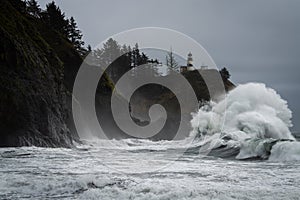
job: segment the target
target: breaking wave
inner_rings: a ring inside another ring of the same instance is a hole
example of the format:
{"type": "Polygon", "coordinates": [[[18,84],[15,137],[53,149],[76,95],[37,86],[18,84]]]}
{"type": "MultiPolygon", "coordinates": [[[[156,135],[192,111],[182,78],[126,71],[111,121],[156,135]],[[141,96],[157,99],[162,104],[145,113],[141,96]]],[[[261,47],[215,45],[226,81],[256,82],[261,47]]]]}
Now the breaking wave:
{"type": "Polygon", "coordinates": [[[206,105],[200,108],[198,112],[193,114],[193,118],[191,122],[193,130],[190,137],[196,137],[196,142],[199,143],[199,150],[201,153],[223,157],[233,157],[237,159],[268,159],[272,161],[278,160],[285,161],[300,160],[300,143],[296,141],[289,129],[292,125],[291,121],[292,113],[288,107],[287,102],[281,98],[279,94],[274,90],[265,86],[265,84],[257,83],[249,83],[237,86],[234,90],[229,92],[225,99],[218,103],[210,102],[206,105]]]}

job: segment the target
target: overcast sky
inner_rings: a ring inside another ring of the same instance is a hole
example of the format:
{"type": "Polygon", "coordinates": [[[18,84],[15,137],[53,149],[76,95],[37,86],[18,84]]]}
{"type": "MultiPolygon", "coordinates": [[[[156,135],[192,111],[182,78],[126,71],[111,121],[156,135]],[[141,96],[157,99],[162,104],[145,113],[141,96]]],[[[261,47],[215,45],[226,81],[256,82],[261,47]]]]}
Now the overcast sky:
{"type": "MultiPolygon", "coordinates": [[[[193,38],[207,50],[218,66],[227,66],[232,75],[231,80],[237,84],[253,81],[266,83],[270,87],[274,88],[282,97],[288,101],[290,108],[293,112],[294,131],[300,131],[300,108],[299,104],[300,90],[300,80],[298,76],[300,71],[300,0],[250,0],[246,1],[236,0],[188,0],[136,0],[120,1],[112,0],[107,1],[91,0],[86,1],[80,0],[61,0],[56,2],[65,13],[68,18],[73,15],[84,35],[84,41],[88,44],[94,46],[111,35],[133,28],[151,26],[169,28],[179,31],[193,38]]],[[[39,0],[42,7],[49,1],[39,0]]]]}

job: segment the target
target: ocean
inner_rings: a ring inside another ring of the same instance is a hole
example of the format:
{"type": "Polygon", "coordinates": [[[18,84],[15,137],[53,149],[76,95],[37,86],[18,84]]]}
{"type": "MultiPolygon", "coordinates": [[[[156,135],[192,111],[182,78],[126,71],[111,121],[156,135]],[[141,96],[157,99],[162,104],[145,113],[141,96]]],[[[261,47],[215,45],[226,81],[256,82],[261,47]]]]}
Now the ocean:
{"type": "MultiPolygon", "coordinates": [[[[88,142],[73,149],[28,147],[14,148],[0,148],[0,199],[136,199],[247,199],[300,199],[300,193],[300,161],[288,161],[284,162],[264,160],[241,160],[221,158],[213,156],[203,156],[193,153],[179,154],[175,151],[167,151],[172,142],[154,142],[146,140],[139,140],[128,139],[117,141],[107,141],[103,140],[88,142]]],[[[181,146],[178,142],[174,146],[181,146]]]]}

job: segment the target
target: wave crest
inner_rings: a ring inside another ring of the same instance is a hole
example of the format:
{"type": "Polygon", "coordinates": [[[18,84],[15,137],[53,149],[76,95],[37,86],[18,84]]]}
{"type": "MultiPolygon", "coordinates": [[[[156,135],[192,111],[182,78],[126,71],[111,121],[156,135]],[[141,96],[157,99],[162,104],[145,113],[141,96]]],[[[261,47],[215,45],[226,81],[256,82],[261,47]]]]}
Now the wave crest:
{"type": "MultiPolygon", "coordinates": [[[[193,129],[191,136],[198,138],[203,144],[202,151],[204,146],[210,146],[203,151],[210,152],[217,148],[224,147],[241,148],[236,159],[245,159],[255,157],[264,158],[268,158],[272,152],[272,148],[277,142],[288,141],[295,141],[294,137],[291,133],[289,129],[292,125],[291,119],[292,113],[288,106],[286,101],[282,99],[278,93],[274,90],[261,83],[249,83],[240,85],[230,92],[225,99],[217,103],[211,102],[200,108],[198,112],[193,114],[193,118],[191,124],[193,129]]],[[[300,143],[295,142],[297,146],[300,143]]]]}

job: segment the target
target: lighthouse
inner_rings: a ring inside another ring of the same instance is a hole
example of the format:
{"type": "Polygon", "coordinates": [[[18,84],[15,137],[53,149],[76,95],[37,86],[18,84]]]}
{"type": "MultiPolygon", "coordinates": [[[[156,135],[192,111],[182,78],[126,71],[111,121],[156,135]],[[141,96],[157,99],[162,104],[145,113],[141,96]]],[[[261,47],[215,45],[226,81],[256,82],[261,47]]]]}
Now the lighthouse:
{"type": "Polygon", "coordinates": [[[192,54],[190,51],[188,54],[187,61],[187,65],[185,66],[181,66],[180,68],[180,72],[183,73],[187,71],[194,71],[195,69],[193,65],[193,61],[192,54]]]}
{"type": "Polygon", "coordinates": [[[195,70],[194,65],[193,67],[193,62],[192,53],[190,52],[188,53],[187,62],[187,71],[191,71],[195,70]]]}

